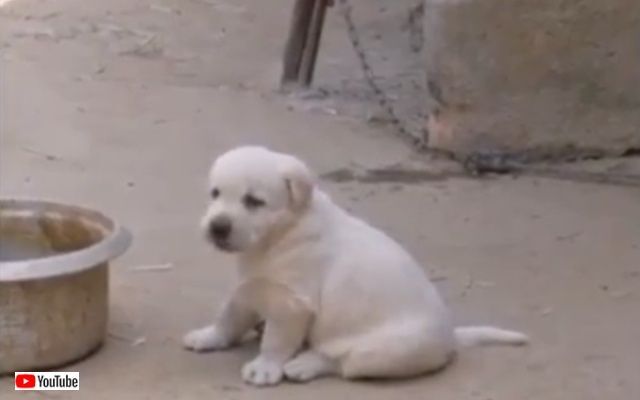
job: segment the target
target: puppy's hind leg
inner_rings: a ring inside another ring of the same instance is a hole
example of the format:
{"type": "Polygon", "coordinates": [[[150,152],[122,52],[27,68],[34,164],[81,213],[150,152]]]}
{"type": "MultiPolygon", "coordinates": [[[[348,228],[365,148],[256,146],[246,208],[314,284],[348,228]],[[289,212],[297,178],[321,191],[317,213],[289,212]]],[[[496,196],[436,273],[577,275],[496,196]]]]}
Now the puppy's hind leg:
{"type": "Polygon", "coordinates": [[[375,334],[368,337],[354,347],[342,361],[340,367],[341,375],[347,379],[378,378],[407,378],[439,370],[445,367],[450,361],[454,353],[454,347],[448,340],[436,337],[430,338],[422,332],[415,332],[409,335],[399,331],[398,334],[375,334]]]}
{"type": "Polygon", "coordinates": [[[297,382],[306,382],[319,377],[333,375],[339,373],[338,363],[335,361],[317,352],[309,350],[299,354],[284,365],[284,372],[287,379],[297,382]]]}

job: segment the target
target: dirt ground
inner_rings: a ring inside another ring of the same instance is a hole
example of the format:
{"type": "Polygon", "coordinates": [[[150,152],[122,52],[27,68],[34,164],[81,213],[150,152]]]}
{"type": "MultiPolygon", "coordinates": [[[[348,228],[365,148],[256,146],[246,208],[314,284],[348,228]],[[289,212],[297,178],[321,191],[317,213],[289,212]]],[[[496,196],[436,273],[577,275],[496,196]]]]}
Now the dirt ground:
{"type": "MultiPolygon", "coordinates": [[[[110,335],[103,349],[92,357],[67,369],[81,372],[81,392],[14,393],[12,379],[0,379],[1,399],[225,399],[408,398],[490,400],[628,400],[640,393],[640,188],[528,178],[460,179],[354,179],[352,171],[427,166],[371,116],[376,113],[364,88],[340,19],[331,11],[316,80],[322,89],[303,99],[276,94],[280,57],[292,1],[140,0],[17,0],[0,8],[0,194],[44,197],[94,206],[122,221],[135,235],[134,246],[112,268],[110,335]],[[492,323],[525,331],[534,339],[528,348],[467,349],[446,372],[420,379],[389,383],[350,383],[330,378],[303,385],[286,384],[270,389],[255,389],[240,382],[240,366],[256,352],[253,346],[228,352],[200,355],[181,350],[181,334],[206,322],[233,280],[232,260],[209,249],[200,238],[196,224],[207,198],[204,183],[212,157],[232,146],[247,143],[264,144],[299,155],[321,174],[333,172],[321,183],[342,205],[392,234],[424,263],[461,323],[492,323]],[[169,263],[172,269],[140,273],[134,267],[169,263]]],[[[387,47],[407,57],[379,56],[381,72],[400,71],[416,60],[403,38],[409,1],[377,1],[360,15],[375,44],[378,32],[385,32],[374,49],[387,47]]],[[[391,83],[411,80],[411,69],[388,77],[391,83]]],[[[401,89],[409,108],[421,103],[401,89]]]]}

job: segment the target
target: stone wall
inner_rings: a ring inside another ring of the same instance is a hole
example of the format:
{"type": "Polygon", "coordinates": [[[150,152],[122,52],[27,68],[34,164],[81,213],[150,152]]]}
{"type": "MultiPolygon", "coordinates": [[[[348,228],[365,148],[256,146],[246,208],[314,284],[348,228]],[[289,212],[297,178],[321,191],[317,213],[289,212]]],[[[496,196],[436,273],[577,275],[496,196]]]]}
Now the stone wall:
{"type": "Polygon", "coordinates": [[[619,152],[631,147],[640,148],[640,0],[425,0],[424,29],[426,64],[429,92],[429,127],[432,145],[458,151],[543,149],[570,146],[602,149],[619,152]]]}

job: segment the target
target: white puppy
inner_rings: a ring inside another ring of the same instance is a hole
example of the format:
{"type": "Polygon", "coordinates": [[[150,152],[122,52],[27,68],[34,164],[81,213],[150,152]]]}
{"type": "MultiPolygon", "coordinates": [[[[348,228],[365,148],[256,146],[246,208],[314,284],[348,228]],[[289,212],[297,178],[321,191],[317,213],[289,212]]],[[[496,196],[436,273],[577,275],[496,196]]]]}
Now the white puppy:
{"type": "Polygon", "coordinates": [[[245,381],[257,385],[273,385],[285,378],[295,381],[307,381],[319,376],[337,374],[349,379],[407,377],[436,370],[446,366],[459,345],[488,344],[524,344],[528,340],[524,334],[491,327],[454,327],[448,310],[420,266],[403,248],[387,235],[345,212],[315,185],[312,175],[305,165],[296,158],[260,147],[241,147],[228,152],[217,159],[210,172],[211,203],[202,222],[209,240],[222,250],[238,254],[239,282],[213,324],[189,333],[184,337],[184,346],[195,351],[220,350],[238,343],[245,334],[261,322],[266,322],[259,356],[244,366],[242,376],[245,381]]]}

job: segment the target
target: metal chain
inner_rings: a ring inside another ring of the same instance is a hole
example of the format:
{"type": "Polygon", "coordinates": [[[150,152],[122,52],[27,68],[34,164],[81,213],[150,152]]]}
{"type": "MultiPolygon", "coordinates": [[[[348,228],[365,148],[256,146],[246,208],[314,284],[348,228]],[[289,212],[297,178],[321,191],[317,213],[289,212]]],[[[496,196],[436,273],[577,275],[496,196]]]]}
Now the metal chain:
{"type": "Polygon", "coordinates": [[[640,176],[620,176],[609,173],[593,173],[570,171],[550,166],[535,166],[534,164],[542,162],[557,164],[576,162],[584,160],[607,158],[606,153],[596,154],[592,151],[576,149],[557,152],[541,153],[525,151],[513,153],[491,152],[475,152],[464,156],[447,150],[428,147],[429,133],[425,125],[418,136],[411,132],[400,118],[389,96],[387,96],[378,83],[370,62],[365,51],[354,21],[352,7],[348,0],[337,0],[338,7],[345,21],[349,38],[361,67],[365,81],[373,92],[377,102],[382,109],[386,113],[390,123],[394,126],[395,132],[402,140],[406,141],[418,151],[442,158],[458,162],[466,172],[472,175],[481,175],[489,173],[516,173],[550,177],[580,181],[603,182],[636,186],[640,185],[640,176]]]}
{"type": "Polygon", "coordinates": [[[465,156],[461,156],[451,151],[429,147],[429,133],[426,127],[423,127],[419,135],[413,134],[401,120],[390,99],[385,93],[377,82],[375,74],[363,46],[353,18],[353,9],[348,0],[337,0],[338,6],[346,24],[348,35],[359,62],[366,82],[375,95],[377,103],[387,115],[391,124],[395,127],[396,134],[411,145],[418,151],[458,162],[468,173],[475,175],[491,172],[503,173],[514,169],[514,160],[504,154],[496,158],[496,154],[476,154],[465,156]]]}
{"type": "Polygon", "coordinates": [[[379,105],[386,114],[390,122],[395,128],[398,135],[417,149],[423,151],[428,149],[427,145],[428,141],[428,133],[425,128],[419,136],[412,133],[400,119],[390,99],[385,93],[377,82],[375,74],[364,50],[360,36],[356,28],[353,17],[352,7],[347,0],[338,0],[337,2],[341,13],[346,23],[349,38],[356,54],[362,70],[365,81],[373,92],[379,105]]]}

